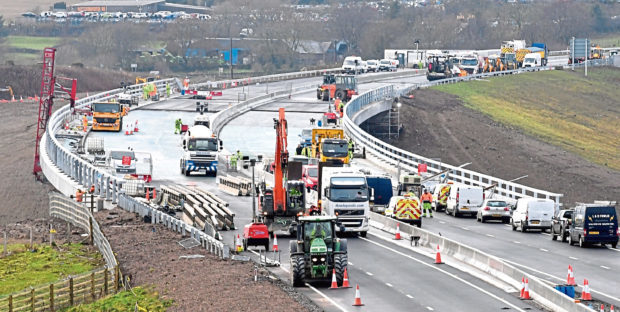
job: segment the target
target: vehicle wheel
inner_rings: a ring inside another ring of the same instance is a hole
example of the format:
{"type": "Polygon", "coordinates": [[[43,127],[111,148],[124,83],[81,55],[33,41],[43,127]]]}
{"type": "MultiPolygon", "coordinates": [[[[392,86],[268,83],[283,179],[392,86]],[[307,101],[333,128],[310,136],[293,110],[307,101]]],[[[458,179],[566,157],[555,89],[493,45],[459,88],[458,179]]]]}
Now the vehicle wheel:
{"type": "Polygon", "coordinates": [[[181,174],[185,174],[185,170],[184,167],[181,167],[181,174]]]}
{"type": "Polygon", "coordinates": [[[341,98],[339,99],[344,100],[346,95],[346,94],[343,89],[338,89],[337,91],[336,89],[335,96],[337,98],[341,98]]]}
{"type": "Polygon", "coordinates": [[[363,232],[359,232],[359,236],[365,238],[367,236],[367,232],[365,231],[361,231],[363,232]]]}
{"type": "Polygon", "coordinates": [[[248,246],[247,243],[247,239],[243,239],[243,250],[246,251],[247,251],[248,246]]]}
{"type": "Polygon", "coordinates": [[[484,217],[485,216],[481,216],[481,223],[485,223],[486,221],[484,217]]]}
{"type": "Polygon", "coordinates": [[[567,239],[568,241],[569,246],[572,246],[574,242],[573,241],[572,236],[569,234],[567,239]]]}
{"type": "Polygon", "coordinates": [[[527,230],[527,228],[523,222],[521,222],[521,232],[525,233],[527,230]]]}
{"type": "Polygon", "coordinates": [[[417,227],[420,228],[421,228],[422,224],[422,222],[420,218],[416,223],[417,227]]]}
{"type": "Polygon", "coordinates": [[[322,94],[320,93],[323,93],[317,90],[317,99],[319,100],[322,98],[322,94]]]}
{"type": "Polygon", "coordinates": [[[336,277],[338,285],[342,285],[342,283],[344,276],[344,271],[348,264],[348,255],[346,254],[335,254],[334,257],[334,266],[336,273],[336,277]]]}
{"type": "Polygon", "coordinates": [[[322,97],[323,101],[328,101],[329,99],[329,91],[325,92],[324,90],[322,97]]]}
{"type": "Polygon", "coordinates": [[[188,170],[185,170],[185,176],[190,176],[190,172],[192,171],[188,170]]]}
{"type": "Polygon", "coordinates": [[[269,251],[270,250],[269,247],[269,243],[268,242],[264,244],[265,250],[265,251],[269,251]]]}
{"type": "Polygon", "coordinates": [[[511,223],[512,231],[516,231],[517,228],[514,222],[515,221],[511,219],[511,223]]]}
{"type": "Polygon", "coordinates": [[[567,236],[563,230],[561,230],[561,235],[560,233],[561,238],[561,242],[566,242],[567,240],[567,236]]]}
{"type": "Polygon", "coordinates": [[[554,241],[558,240],[557,239],[557,235],[556,235],[553,233],[551,233],[551,239],[554,241]]]}
{"type": "Polygon", "coordinates": [[[579,247],[584,248],[585,248],[587,244],[584,241],[582,236],[580,236],[579,239],[578,244],[579,242],[579,247]]]}
{"type": "Polygon", "coordinates": [[[294,287],[298,287],[303,286],[304,281],[305,277],[305,261],[302,255],[297,255],[295,256],[291,256],[291,277],[292,283],[294,287]]]}
{"type": "Polygon", "coordinates": [[[476,216],[476,220],[477,222],[481,222],[480,217],[476,216]]]}
{"type": "Polygon", "coordinates": [[[617,242],[613,243],[611,243],[611,247],[615,249],[616,247],[617,249],[617,242]]]}

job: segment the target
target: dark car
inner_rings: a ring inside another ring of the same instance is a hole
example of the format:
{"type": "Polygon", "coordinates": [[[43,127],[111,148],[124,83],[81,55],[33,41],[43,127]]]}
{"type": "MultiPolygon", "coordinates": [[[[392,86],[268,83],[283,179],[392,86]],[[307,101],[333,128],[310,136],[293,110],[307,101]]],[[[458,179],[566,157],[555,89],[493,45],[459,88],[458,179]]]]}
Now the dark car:
{"type": "Polygon", "coordinates": [[[609,244],[616,249],[619,238],[620,232],[617,219],[616,211],[614,205],[595,204],[580,204],[576,207],[572,217],[568,222],[568,242],[570,246],[577,241],[580,247],[585,247],[589,244],[600,244],[602,245],[609,244]]]}
{"type": "Polygon", "coordinates": [[[562,242],[566,242],[568,231],[567,223],[572,217],[573,213],[573,209],[562,209],[552,218],[551,233],[552,240],[557,240],[558,236],[559,236],[562,242]]]}

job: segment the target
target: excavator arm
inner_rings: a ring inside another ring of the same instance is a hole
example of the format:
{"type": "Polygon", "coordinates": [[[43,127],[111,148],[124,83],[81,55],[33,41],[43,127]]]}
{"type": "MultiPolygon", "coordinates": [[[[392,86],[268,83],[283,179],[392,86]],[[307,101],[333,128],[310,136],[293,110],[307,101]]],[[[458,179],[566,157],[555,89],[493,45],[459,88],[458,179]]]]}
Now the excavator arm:
{"type": "Polygon", "coordinates": [[[274,127],[276,131],[276,143],[275,158],[274,162],[275,166],[274,171],[274,186],[273,190],[274,212],[286,212],[286,191],[284,187],[285,174],[288,160],[287,139],[287,122],[285,118],[285,112],[284,108],[279,108],[279,118],[274,120],[274,127]]]}

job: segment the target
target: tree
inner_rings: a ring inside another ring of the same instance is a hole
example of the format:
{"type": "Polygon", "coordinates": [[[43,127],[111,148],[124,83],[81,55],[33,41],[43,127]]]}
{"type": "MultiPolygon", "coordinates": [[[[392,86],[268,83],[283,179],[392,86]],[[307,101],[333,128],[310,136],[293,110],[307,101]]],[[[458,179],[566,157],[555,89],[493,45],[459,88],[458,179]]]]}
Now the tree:
{"type": "Polygon", "coordinates": [[[2,15],[0,15],[0,37],[6,36],[7,32],[7,30],[5,26],[4,25],[4,19],[2,15]]]}

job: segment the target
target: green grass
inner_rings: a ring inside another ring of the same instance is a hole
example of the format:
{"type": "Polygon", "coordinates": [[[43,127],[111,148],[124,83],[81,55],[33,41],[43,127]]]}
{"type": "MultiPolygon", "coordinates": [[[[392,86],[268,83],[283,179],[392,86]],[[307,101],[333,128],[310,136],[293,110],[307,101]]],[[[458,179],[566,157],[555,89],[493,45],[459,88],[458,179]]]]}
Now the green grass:
{"type": "Polygon", "coordinates": [[[46,37],[24,36],[8,36],[6,39],[6,43],[9,47],[22,49],[41,50],[47,47],[53,47],[59,44],[63,39],[59,37],[46,37]]]}
{"type": "Polygon", "coordinates": [[[620,97],[620,69],[610,68],[589,69],[588,78],[584,77],[583,71],[548,71],[492,78],[487,81],[477,81],[438,86],[433,89],[456,95],[464,102],[465,106],[480,112],[499,122],[516,127],[531,135],[576,154],[592,162],[607,166],[620,171],[620,109],[618,105],[620,97]]]}
{"type": "Polygon", "coordinates": [[[603,48],[612,47],[616,47],[620,46],[620,35],[615,34],[617,35],[611,35],[599,38],[591,39],[592,44],[597,44],[601,47],[603,48]]]}
{"type": "Polygon", "coordinates": [[[0,258],[0,295],[4,295],[24,289],[31,286],[36,286],[57,281],[62,279],[70,275],[76,275],[90,271],[102,265],[103,261],[100,254],[92,251],[87,250],[85,246],[78,244],[67,244],[56,247],[52,247],[48,245],[37,245],[35,253],[28,251],[26,246],[22,244],[8,245],[11,254],[9,256],[0,258]]]}
{"type": "Polygon", "coordinates": [[[134,311],[137,303],[139,307],[146,310],[137,309],[140,311],[159,312],[166,311],[166,308],[172,305],[172,300],[164,300],[159,297],[158,293],[151,289],[147,289],[140,287],[136,287],[132,289],[133,290],[120,292],[112,296],[107,297],[90,304],[85,304],[60,310],[64,312],[78,312],[101,311],[113,312],[114,311],[122,312],[127,311],[134,311]]]}

